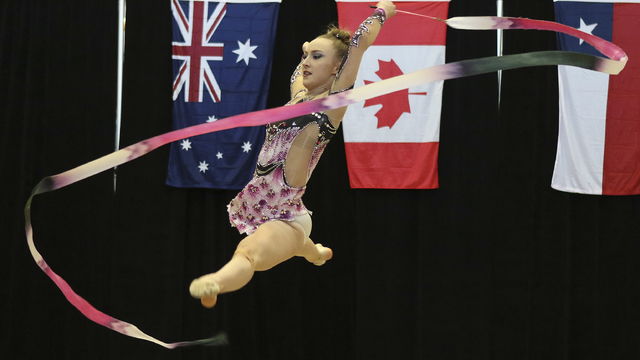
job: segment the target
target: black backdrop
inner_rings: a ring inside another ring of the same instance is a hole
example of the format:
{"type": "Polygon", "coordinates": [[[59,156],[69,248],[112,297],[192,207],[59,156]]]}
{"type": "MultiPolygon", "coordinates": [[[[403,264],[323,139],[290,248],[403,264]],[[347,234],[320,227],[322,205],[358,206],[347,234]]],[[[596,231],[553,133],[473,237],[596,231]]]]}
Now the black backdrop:
{"type": "MultiPolygon", "coordinates": [[[[640,267],[635,260],[640,252],[640,198],[585,196],[550,190],[557,134],[557,83],[555,66],[504,72],[502,106],[498,111],[496,74],[449,81],[445,84],[441,132],[440,189],[427,191],[349,190],[341,133],[328,148],[311,181],[305,201],[314,212],[314,239],[333,248],[336,258],[320,269],[297,258],[257,277],[242,291],[222,296],[214,310],[204,309],[186,293],[190,279],[223,265],[240,237],[227,225],[225,204],[234,194],[228,191],[171,189],[163,185],[168,149],[161,149],[118,170],[118,192],[113,195],[111,173],[101,174],[71,187],[35,198],[34,211],[36,242],[51,266],[97,307],[167,341],[198,338],[226,330],[232,344],[223,348],[194,348],[169,351],[152,344],[127,338],[91,323],[74,310],[30,258],[23,235],[22,207],[32,186],[43,176],[57,173],[112,151],[115,105],[116,1],[4,1],[0,7],[0,115],[0,172],[2,176],[0,324],[0,357],[4,359],[295,359],[631,359],[640,357],[640,267]]],[[[128,3],[123,146],[170,130],[170,6],[154,0],[136,0],[128,3]]],[[[287,101],[288,75],[299,57],[299,45],[317,34],[336,17],[334,1],[284,1],[281,8],[269,106],[274,107],[287,101]]],[[[495,33],[448,30],[447,62],[495,54],[495,33]]],[[[542,32],[505,32],[505,53],[555,48],[555,35],[542,32]]],[[[507,15],[553,20],[552,1],[506,0],[507,15]]],[[[495,14],[495,1],[457,0],[451,3],[450,16],[495,14]]]]}

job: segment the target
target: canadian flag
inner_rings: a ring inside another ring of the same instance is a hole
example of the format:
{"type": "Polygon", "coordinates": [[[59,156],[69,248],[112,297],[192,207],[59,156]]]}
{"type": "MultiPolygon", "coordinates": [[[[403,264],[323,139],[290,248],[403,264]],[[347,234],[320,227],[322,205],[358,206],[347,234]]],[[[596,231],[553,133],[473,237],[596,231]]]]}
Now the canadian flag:
{"type": "MultiPolygon", "coordinates": [[[[349,107],[343,120],[343,129],[351,188],[396,188],[425,189],[438,187],[438,175],[437,166],[443,82],[439,81],[373,98],[349,107]]],[[[446,25],[419,17],[400,14],[386,21],[374,44],[368,49],[362,61],[355,85],[356,87],[435,65],[444,64],[445,58],[446,25]]],[[[352,0],[336,0],[340,27],[353,32],[373,11],[369,6],[377,3],[352,0]]],[[[440,18],[447,19],[449,1],[414,1],[394,1],[398,9],[440,18]]]]}

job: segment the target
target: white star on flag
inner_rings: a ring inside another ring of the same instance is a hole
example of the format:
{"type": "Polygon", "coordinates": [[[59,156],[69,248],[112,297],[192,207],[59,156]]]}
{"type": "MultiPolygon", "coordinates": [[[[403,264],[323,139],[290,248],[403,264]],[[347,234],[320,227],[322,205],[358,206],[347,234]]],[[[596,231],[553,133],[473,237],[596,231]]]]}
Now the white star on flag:
{"type": "Polygon", "coordinates": [[[244,152],[248,153],[251,149],[252,144],[248,141],[246,142],[244,142],[242,146],[243,152],[244,152]]]}
{"type": "Polygon", "coordinates": [[[201,161],[198,166],[199,171],[203,173],[205,173],[209,168],[208,169],[209,164],[205,161],[201,161]]]}
{"type": "Polygon", "coordinates": [[[206,121],[207,123],[214,122],[218,120],[215,116],[216,115],[211,115],[211,117],[210,115],[206,121]]]}
{"type": "Polygon", "coordinates": [[[182,150],[186,150],[187,151],[191,149],[191,143],[189,139],[184,139],[180,144],[180,145],[182,148],[182,150]]]}
{"type": "Polygon", "coordinates": [[[244,44],[237,40],[238,45],[238,49],[232,51],[239,56],[236,61],[237,63],[243,60],[247,66],[249,63],[249,58],[256,59],[258,58],[253,54],[253,50],[254,50],[259,46],[251,46],[250,39],[246,39],[248,40],[244,44]]]}
{"type": "MultiPolygon", "coordinates": [[[[578,29],[579,30],[589,34],[593,35],[592,33],[595,28],[598,24],[596,23],[591,24],[587,25],[581,17],[580,20],[580,25],[578,29]]],[[[584,41],[583,39],[579,39],[579,43],[581,46],[584,41]]]]}
{"type": "Polygon", "coordinates": [[[216,155],[217,159],[221,159],[223,158],[223,154],[220,152],[219,151],[216,155]]]}

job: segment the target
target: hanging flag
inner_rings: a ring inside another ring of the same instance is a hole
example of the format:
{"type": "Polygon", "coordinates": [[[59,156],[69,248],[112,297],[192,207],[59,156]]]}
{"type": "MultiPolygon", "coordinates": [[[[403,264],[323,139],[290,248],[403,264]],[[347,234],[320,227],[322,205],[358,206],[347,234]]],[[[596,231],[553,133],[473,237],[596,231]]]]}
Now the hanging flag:
{"type": "MultiPolygon", "coordinates": [[[[640,27],[640,0],[596,1],[591,0],[571,1],[556,1],[555,8],[557,21],[613,42],[625,50],[631,60],[619,75],[613,76],[568,66],[559,66],[559,136],[555,168],[552,183],[553,188],[563,191],[589,194],[618,195],[640,194],[640,62],[640,42],[636,33],[640,27]]],[[[560,49],[602,56],[595,49],[582,40],[565,35],[558,35],[560,49]]]]}
{"type": "MultiPolygon", "coordinates": [[[[238,114],[265,108],[270,78],[273,46],[280,0],[233,0],[224,2],[171,0],[173,19],[172,61],[173,65],[173,127],[177,129],[208,122],[238,114]]],[[[251,178],[264,137],[264,127],[251,127],[231,130],[184,139],[171,145],[166,183],[171,186],[182,187],[241,189],[251,178]]]]}
{"type": "MultiPolygon", "coordinates": [[[[439,143],[439,130],[443,81],[438,81],[374,98],[349,107],[343,120],[343,127],[349,176],[351,188],[405,188],[422,189],[438,187],[437,163],[439,143]]],[[[360,86],[445,62],[446,25],[413,16],[405,16],[401,19],[393,18],[386,22],[375,42],[366,52],[360,67],[355,86],[360,86]]],[[[353,32],[373,10],[369,6],[377,3],[354,0],[336,0],[340,27],[353,32]]],[[[394,1],[398,9],[440,18],[447,19],[449,0],[426,1],[414,0],[410,1],[394,1]]]]}

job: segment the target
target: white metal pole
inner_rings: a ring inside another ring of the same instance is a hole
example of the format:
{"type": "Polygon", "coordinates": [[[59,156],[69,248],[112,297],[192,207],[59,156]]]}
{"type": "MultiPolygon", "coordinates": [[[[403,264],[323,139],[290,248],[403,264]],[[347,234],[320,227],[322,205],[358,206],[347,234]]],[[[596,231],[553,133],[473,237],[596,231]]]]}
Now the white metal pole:
{"type": "MultiPolygon", "coordinates": [[[[498,28],[497,33],[497,42],[496,46],[497,52],[497,56],[503,56],[503,30],[498,28]]],[[[502,70],[499,70],[497,74],[498,76],[498,109],[500,108],[501,96],[501,90],[502,70]]],[[[503,0],[496,0],[497,14],[498,18],[503,16],[503,0]]]]}
{"type": "MultiPolygon", "coordinates": [[[[115,134],[114,151],[119,150],[120,146],[121,121],[122,117],[123,71],[124,60],[125,40],[126,12],[126,0],[119,0],[118,17],[118,34],[117,57],[117,100],[116,109],[115,134]]],[[[115,194],[117,190],[117,167],[114,167],[113,178],[113,190],[115,194]]]]}

